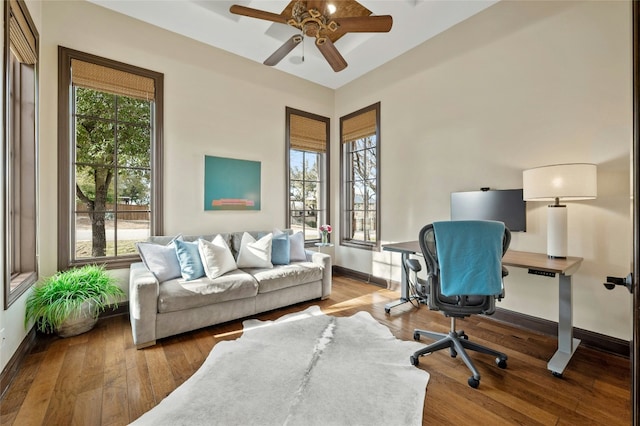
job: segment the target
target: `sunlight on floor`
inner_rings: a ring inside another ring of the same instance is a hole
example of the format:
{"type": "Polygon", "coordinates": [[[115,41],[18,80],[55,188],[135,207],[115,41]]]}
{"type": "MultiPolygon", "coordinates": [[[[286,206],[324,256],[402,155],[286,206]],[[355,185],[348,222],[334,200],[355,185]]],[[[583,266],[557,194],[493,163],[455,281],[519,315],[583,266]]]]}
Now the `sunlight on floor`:
{"type": "MultiPolygon", "coordinates": [[[[322,302],[319,303],[323,314],[329,315],[348,310],[360,310],[361,307],[374,305],[380,303],[386,303],[398,298],[399,292],[381,288],[370,293],[344,301],[327,306],[322,306],[322,302]]],[[[217,339],[228,340],[231,336],[237,338],[242,334],[243,329],[239,329],[216,334],[213,336],[217,339]]],[[[261,323],[250,328],[252,329],[270,326],[273,322],[272,320],[265,320],[261,323]]],[[[292,321],[308,318],[311,314],[305,315],[295,315],[295,312],[289,320],[292,321]]]]}

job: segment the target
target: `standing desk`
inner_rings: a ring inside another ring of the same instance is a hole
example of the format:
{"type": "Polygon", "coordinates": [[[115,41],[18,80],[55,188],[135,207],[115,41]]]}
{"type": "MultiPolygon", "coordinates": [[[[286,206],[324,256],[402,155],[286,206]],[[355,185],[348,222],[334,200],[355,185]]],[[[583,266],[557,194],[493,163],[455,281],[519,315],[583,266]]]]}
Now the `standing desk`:
{"type": "MultiPolygon", "coordinates": [[[[558,349],[549,361],[546,367],[556,376],[561,377],[563,372],[580,343],[579,339],[573,338],[572,313],[572,274],[576,272],[584,259],[579,257],[555,258],[549,258],[546,254],[530,252],[507,250],[502,259],[503,265],[528,269],[530,274],[552,277],[559,274],[558,349]]],[[[383,250],[401,253],[402,264],[401,269],[401,299],[385,304],[385,312],[389,313],[392,308],[417,298],[409,294],[409,282],[405,262],[412,254],[422,254],[418,240],[398,243],[382,245],[383,250]]]]}

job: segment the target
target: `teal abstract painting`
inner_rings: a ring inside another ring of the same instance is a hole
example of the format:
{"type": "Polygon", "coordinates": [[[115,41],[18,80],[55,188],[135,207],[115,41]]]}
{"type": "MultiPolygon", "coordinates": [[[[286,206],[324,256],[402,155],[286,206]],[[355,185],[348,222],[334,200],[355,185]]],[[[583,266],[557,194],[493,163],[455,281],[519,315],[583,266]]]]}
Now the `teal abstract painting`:
{"type": "Polygon", "coordinates": [[[261,162],[211,156],[205,156],[204,175],[204,210],[261,210],[261,162]]]}

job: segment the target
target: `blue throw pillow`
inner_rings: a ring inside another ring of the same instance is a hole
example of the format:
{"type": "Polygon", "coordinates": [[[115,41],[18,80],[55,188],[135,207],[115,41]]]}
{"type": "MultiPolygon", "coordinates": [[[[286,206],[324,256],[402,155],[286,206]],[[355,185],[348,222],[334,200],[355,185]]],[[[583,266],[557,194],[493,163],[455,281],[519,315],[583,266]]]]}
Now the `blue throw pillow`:
{"type": "MultiPolygon", "coordinates": [[[[289,234],[285,233],[281,233],[277,234],[273,233],[272,243],[271,260],[272,265],[286,265],[290,264],[290,247],[289,234]]],[[[258,233],[258,238],[261,238],[267,234],[263,232],[258,233]]]]}
{"type": "Polygon", "coordinates": [[[274,235],[272,241],[272,251],[271,260],[272,264],[277,265],[288,265],[290,262],[290,246],[289,235],[285,233],[277,235],[274,235]]]}
{"type": "Polygon", "coordinates": [[[201,277],[205,275],[204,267],[201,260],[197,242],[188,242],[180,240],[174,240],[175,248],[180,266],[182,277],[186,280],[193,280],[201,277]]]}

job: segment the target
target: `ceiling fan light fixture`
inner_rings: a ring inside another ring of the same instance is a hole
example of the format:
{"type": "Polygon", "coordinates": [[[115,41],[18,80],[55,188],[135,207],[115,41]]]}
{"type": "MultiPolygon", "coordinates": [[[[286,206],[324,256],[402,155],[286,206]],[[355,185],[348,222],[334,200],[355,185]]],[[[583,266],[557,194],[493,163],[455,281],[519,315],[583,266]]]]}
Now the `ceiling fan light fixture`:
{"type": "MultiPolygon", "coordinates": [[[[362,7],[355,0],[345,1],[346,10],[350,10],[348,6],[353,3],[361,7],[365,13],[339,17],[330,17],[336,10],[335,2],[329,3],[325,0],[292,0],[282,13],[277,14],[239,5],[233,5],[229,8],[231,13],[289,25],[300,31],[301,35],[293,36],[264,61],[265,65],[273,66],[277,64],[299,44],[303,42],[303,36],[316,38],[316,45],[331,67],[336,73],[347,67],[347,63],[333,43],[348,32],[387,32],[391,30],[393,20],[391,15],[371,16],[371,11],[362,7]]],[[[301,60],[304,61],[304,52],[301,60]]],[[[341,14],[345,13],[341,9],[341,14]]]]}

